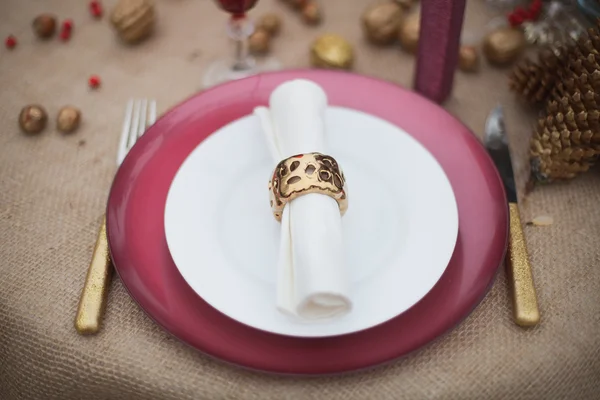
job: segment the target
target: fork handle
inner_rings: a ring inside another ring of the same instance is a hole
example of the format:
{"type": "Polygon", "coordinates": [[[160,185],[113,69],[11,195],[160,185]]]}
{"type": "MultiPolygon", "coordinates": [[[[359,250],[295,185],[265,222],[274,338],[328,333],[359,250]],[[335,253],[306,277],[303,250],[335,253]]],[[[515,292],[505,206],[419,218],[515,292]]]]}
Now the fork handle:
{"type": "Polygon", "coordinates": [[[536,291],[534,285],[532,273],[518,209],[517,203],[510,202],[509,205],[510,223],[509,232],[509,242],[507,262],[508,271],[513,290],[513,306],[515,324],[525,327],[537,325],[540,319],[540,314],[538,306],[536,291]]]}
{"type": "Polygon", "coordinates": [[[112,274],[112,268],[106,232],[106,217],[103,216],[102,222],[96,242],[91,262],[89,266],[84,286],[81,295],[75,321],[75,328],[79,334],[86,335],[97,333],[99,331],[106,304],[108,290],[112,274]]]}

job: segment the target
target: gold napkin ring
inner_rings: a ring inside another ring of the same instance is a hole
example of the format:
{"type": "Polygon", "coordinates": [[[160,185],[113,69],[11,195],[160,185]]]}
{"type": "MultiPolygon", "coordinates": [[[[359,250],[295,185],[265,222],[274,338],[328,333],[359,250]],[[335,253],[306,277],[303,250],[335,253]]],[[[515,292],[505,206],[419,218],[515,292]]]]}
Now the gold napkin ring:
{"type": "Polygon", "coordinates": [[[277,221],[281,221],[282,214],[285,204],[302,195],[313,193],[319,193],[331,197],[337,201],[342,216],[348,208],[345,177],[334,157],[315,152],[295,155],[280,161],[275,168],[269,182],[270,204],[274,215],[277,221]]]}

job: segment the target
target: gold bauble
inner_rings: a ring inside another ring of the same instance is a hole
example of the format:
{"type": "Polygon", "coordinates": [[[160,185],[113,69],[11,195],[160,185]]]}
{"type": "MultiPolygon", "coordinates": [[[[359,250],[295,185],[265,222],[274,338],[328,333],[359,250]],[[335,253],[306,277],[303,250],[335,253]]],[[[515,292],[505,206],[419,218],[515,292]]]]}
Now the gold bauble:
{"type": "Polygon", "coordinates": [[[366,37],[372,42],[378,44],[389,44],[396,40],[401,23],[403,14],[402,9],[397,3],[389,2],[374,4],[366,9],[361,18],[363,31],[366,37]]]}
{"type": "Polygon", "coordinates": [[[508,27],[502,27],[489,33],[485,38],[483,44],[483,52],[490,63],[497,65],[507,65],[515,61],[521,54],[525,48],[526,44],[525,36],[522,30],[520,29],[508,27]]]}
{"type": "Polygon", "coordinates": [[[412,14],[405,19],[401,25],[398,36],[401,44],[404,50],[412,54],[416,54],[418,47],[420,24],[420,14],[412,14]]]}
{"type": "Polygon", "coordinates": [[[116,6],[111,10],[110,21],[117,31],[121,39],[128,43],[136,43],[149,36],[152,32],[154,28],[156,15],[155,14],[154,2],[151,0],[119,0],[116,6]]]}
{"type": "Polygon", "coordinates": [[[459,50],[459,67],[462,71],[467,72],[475,72],[479,70],[480,61],[478,52],[476,48],[477,47],[462,45],[459,50]]]}
{"type": "Polygon", "coordinates": [[[79,126],[81,118],[80,110],[72,106],[65,106],[58,112],[57,119],[57,129],[64,133],[70,133],[75,131],[79,126]]]}
{"type": "Polygon", "coordinates": [[[311,25],[315,25],[321,23],[322,15],[321,10],[317,3],[312,1],[308,1],[303,7],[301,13],[302,13],[302,17],[305,23],[311,25]]]}
{"type": "Polygon", "coordinates": [[[23,132],[31,134],[38,133],[42,131],[45,127],[47,122],[47,112],[42,106],[35,104],[23,107],[19,115],[19,125],[23,132]]]}
{"type": "Polygon", "coordinates": [[[34,31],[37,37],[44,39],[48,39],[54,35],[56,30],[56,19],[54,15],[48,14],[42,14],[33,19],[32,26],[34,31]]]}
{"type": "Polygon", "coordinates": [[[311,64],[315,67],[333,69],[351,69],[354,59],[353,50],[351,44],[342,37],[334,34],[324,34],[316,39],[311,46],[311,64]]]}
{"type": "Polygon", "coordinates": [[[249,38],[248,43],[249,49],[251,53],[256,54],[264,54],[268,52],[270,48],[270,42],[271,38],[269,33],[264,29],[257,29],[249,38]]]}
{"type": "Polygon", "coordinates": [[[257,30],[262,29],[269,33],[272,37],[278,34],[281,28],[281,22],[282,24],[281,17],[278,15],[273,13],[269,13],[264,15],[258,20],[257,25],[257,30]]]}

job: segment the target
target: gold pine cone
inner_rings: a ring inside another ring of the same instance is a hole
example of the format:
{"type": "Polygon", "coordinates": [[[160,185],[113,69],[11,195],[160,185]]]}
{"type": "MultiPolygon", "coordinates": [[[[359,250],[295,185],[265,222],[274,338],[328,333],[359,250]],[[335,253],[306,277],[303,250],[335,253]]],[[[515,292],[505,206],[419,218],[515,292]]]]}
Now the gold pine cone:
{"type": "Polygon", "coordinates": [[[393,42],[397,39],[399,29],[402,21],[403,13],[402,8],[397,3],[391,2],[385,2],[372,5],[365,10],[361,18],[362,27],[365,35],[372,43],[379,44],[389,44],[393,42]]]}
{"type": "Polygon", "coordinates": [[[112,9],[110,17],[111,23],[117,31],[120,38],[127,43],[136,43],[148,37],[154,29],[156,16],[154,4],[153,0],[119,0],[116,6],[112,9]]]}

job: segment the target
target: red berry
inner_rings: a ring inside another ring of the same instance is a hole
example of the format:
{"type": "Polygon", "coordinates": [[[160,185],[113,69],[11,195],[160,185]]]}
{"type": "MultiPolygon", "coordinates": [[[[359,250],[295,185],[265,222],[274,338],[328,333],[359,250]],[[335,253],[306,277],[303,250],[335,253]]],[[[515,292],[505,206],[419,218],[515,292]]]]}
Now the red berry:
{"type": "Polygon", "coordinates": [[[68,19],[63,22],[63,30],[66,30],[71,31],[73,27],[73,21],[70,19],[68,19]]]}
{"type": "Polygon", "coordinates": [[[103,11],[101,3],[98,1],[91,1],[89,7],[90,5],[90,11],[93,16],[97,18],[101,17],[103,13],[103,11]]]}
{"type": "Polygon", "coordinates": [[[99,77],[95,75],[93,75],[89,78],[88,82],[89,86],[94,89],[95,89],[99,87],[101,82],[99,77]]]}
{"type": "Polygon", "coordinates": [[[515,8],[514,13],[518,16],[524,17],[526,14],[526,10],[519,6],[515,8]]]}
{"type": "Polygon", "coordinates": [[[508,15],[508,21],[512,27],[515,27],[521,24],[522,22],[522,18],[513,13],[512,13],[508,15]]]}
{"type": "Polygon", "coordinates": [[[10,35],[6,38],[5,43],[6,47],[10,49],[13,49],[17,44],[16,38],[12,35],[10,35]]]}
{"type": "Polygon", "coordinates": [[[68,41],[70,38],[71,34],[69,30],[67,29],[63,29],[60,34],[60,39],[63,41],[68,41]]]}

